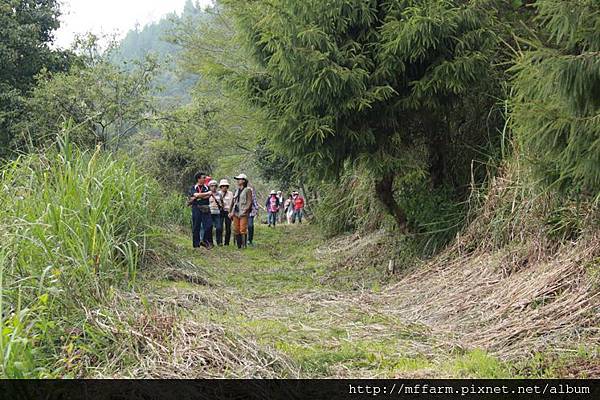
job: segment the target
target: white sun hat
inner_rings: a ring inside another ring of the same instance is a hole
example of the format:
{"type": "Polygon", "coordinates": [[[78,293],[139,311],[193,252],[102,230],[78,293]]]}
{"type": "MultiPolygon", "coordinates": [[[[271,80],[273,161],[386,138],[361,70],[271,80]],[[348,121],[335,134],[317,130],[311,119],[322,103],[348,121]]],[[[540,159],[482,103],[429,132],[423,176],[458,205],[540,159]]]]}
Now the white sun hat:
{"type": "Polygon", "coordinates": [[[277,192],[274,190],[273,189],[270,193],[270,195],[277,195],[277,192]]]}
{"type": "Polygon", "coordinates": [[[242,173],[237,176],[233,178],[237,180],[243,180],[241,179],[248,181],[248,179],[247,175],[242,173]]]}
{"type": "Polygon", "coordinates": [[[222,179],[219,183],[219,187],[227,186],[231,186],[230,185],[227,179],[222,179]]]}
{"type": "Polygon", "coordinates": [[[213,179],[213,180],[210,181],[208,186],[217,186],[218,182],[217,181],[213,179]]]}

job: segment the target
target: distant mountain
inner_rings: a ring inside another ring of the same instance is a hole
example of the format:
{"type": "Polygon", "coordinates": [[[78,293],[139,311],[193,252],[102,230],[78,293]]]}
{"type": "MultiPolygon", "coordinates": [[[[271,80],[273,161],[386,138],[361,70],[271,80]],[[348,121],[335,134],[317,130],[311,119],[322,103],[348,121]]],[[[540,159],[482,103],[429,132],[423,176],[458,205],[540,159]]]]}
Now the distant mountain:
{"type": "Polygon", "coordinates": [[[177,23],[183,19],[192,18],[202,18],[205,14],[200,6],[188,0],[181,14],[173,13],[167,15],[157,22],[129,31],[119,45],[113,57],[116,62],[120,63],[124,62],[141,61],[149,54],[155,55],[164,67],[156,81],[156,86],[164,89],[159,95],[165,106],[184,103],[190,100],[189,92],[197,82],[197,76],[179,71],[176,62],[180,48],[168,41],[167,37],[177,23]]]}

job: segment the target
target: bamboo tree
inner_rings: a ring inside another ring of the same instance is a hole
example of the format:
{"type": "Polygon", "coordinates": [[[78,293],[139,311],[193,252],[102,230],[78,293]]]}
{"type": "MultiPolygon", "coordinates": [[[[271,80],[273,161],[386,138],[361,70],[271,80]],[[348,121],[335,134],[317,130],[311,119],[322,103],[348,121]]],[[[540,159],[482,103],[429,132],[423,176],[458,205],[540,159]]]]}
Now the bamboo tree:
{"type": "Polygon", "coordinates": [[[448,142],[449,121],[477,86],[486,83],[491,65],[490,55],[496,38],[491,28],[493,20],[487,1],[416,0],[356,0],[306,1],[276,0],[235,1],[223,0],[233,14],[247,46],[262,69],[256,72],[240,68],[220,67],[220,74],[236,84],[247,99],[265,111],[271,124],[272,139],[282,153],[322,177],[337,176],[348,160],[366,165],[378,175],[375,185],[383,205],[394,217],[401,228],[406,229],[406,212],[398,204],[394,196],[394,185],[397,177],[414,170],[428,169],[434,184],[445,179],[450,149],[448,142]]]}
{"type": "Polygon", "coordinates": [[[574,190],[597,196],[600,191],[600,2],[593,0],[581,0],[569,2],[557,0],[539,0],[534,3],[538,13],[537,18],[543,29],[532,41],[526,42],[527,50],[521,51],[514,67],[514,88],[512,120],[514,130],[525,155],[546,183],[563,191],[574,190]]]}

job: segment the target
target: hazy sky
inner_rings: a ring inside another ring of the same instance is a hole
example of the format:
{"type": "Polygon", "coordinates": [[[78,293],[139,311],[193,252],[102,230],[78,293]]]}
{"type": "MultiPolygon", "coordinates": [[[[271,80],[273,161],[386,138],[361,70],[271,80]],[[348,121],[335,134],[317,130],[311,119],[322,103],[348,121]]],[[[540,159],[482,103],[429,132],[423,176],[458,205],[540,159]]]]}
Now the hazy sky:
{"type": "MultiPolygon", "coordinates": [[[[72,42],[76,34],[90,32],[97,34],[108,34],[117,33],[122,35],[139,24],[141,26],[160,19],[164,15],[174,11],[181,12],[186,0],[62,0],[62,8],[61,27],[56,33],[56,45],[60,47],[68,47],[72,42]]],[[[202,6],[209,4],[211,0],[198,0],[202,6]]]]}

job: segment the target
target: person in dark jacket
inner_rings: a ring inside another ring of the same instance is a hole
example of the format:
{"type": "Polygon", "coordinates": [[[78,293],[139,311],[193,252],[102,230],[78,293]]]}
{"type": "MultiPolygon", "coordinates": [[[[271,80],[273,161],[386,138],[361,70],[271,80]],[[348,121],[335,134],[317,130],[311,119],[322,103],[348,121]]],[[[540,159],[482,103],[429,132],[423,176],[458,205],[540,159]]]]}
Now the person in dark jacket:
{"type": "Polygon", "coordinates": [[[192,209],[192,231],[193,247],[196,248],[203,246],[210,250],[213,246],[212,235],[212,220],[210,211],[209,200],[212,194],[206,183],[206,173],[199,172],[195,176],[196,184],[191,187],[188,193],[189,199],[188,203],[192,209]],[[200,229],[203,228],[203,237],[201,240],[200,229]]]}
{"type": "Polygon", "coordinates": [[[267,199],[265,206],[268,214],[268,223],[269,227],[274,226],[272,227],[276,227],[277,217],[281,206],[279,198],[276,191],[272,190],[270,195],[267,199]]]}

